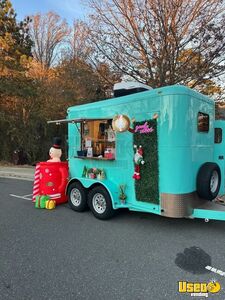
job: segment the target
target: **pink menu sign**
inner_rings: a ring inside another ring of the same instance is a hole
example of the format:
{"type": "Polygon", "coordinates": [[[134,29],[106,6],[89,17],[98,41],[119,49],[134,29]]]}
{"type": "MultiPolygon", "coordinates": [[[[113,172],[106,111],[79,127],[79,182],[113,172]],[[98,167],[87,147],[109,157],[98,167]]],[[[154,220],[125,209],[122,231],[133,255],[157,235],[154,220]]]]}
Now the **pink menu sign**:
{"type": "Polygon", "coordinates": [[[136,125],[135,127],[135,131],[134,131],[135,133],[138,132],[142,134],[150,133],[154,131],[153,127],[149,127],[148,123],[146,122],[142,125],[136,125]]]}

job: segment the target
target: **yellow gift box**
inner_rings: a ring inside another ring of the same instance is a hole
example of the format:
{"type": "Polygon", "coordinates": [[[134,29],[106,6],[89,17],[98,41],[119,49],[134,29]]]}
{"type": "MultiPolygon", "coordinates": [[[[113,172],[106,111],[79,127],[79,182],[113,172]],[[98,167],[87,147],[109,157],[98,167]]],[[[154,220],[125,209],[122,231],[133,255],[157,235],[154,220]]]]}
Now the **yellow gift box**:
{"type": "Polygon", "coordinates": [[[53,200],[49,199],[51,200],[46,201],[45,206],[45,208],[50,210],[55,208],[56,206],[56,202],[57,201],[53,200]]]}

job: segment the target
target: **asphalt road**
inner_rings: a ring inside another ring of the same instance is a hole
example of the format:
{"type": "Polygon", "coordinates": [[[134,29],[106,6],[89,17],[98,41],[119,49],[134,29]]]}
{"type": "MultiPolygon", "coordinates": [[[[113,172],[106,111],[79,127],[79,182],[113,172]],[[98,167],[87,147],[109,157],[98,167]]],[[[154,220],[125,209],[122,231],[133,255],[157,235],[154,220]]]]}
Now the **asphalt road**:
{"type": "MultiPolygon", "coordinates": [[[[195,299],[188,294],[178,294],[178,281],[205,282],[215,279],[221,284],[222,290],[217,294],[209,294],[209,299],[225,299],[225,277],[206,270],[205,265],[209,264],[225,272],[225,223],[217,221],[206,223],[202,220],[172,219],[165,218],[154,215],[125,211],[119,212],[113,219],[106,221],[101,221],[94,218],[90,211],[83,213],[77,213],[73,211],[67,205],[62,205],[51,211],[35,209],[31,201],[10,196],[12,194],[23,196],[32,193],[32,182],[0,178],[0,300],[54,299],[127,300],[138,299],[142,300],[181,299],[195,299]]],[[[204,299],[197,296],[196,299],[204,299]]]]}

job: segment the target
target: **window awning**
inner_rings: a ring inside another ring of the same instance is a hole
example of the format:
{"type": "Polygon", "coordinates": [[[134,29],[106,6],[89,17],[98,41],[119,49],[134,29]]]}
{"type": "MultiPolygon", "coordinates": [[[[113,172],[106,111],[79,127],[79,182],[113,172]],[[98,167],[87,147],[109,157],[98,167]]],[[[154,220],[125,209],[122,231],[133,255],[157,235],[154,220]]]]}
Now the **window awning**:
{"type": "Polygon", "coordinates": [[[77,123],[92,121],[110,120],[114,118],[84,118],[82,119],[63,119],[59,120],[47,121],[48,124],[50,124],[54,123],[58,125],[62,123],[77,123]]]}
{"type": "Polygon", "coordinates": [[[62,119],[60,120],[53,120],[47,121],[48,124],[57,123],[55,124],[68,123],[79,123],[83,121],[80,119],[62,119]]]}

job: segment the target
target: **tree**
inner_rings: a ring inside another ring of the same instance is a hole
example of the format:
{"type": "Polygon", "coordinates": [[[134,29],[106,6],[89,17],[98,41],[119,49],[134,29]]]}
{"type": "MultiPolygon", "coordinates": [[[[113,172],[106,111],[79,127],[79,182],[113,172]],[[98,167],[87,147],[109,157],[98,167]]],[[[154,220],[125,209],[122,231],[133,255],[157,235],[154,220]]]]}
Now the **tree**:
{"type": "Polygon", "coordinates": [[[71,59],[78,59],[87,60],[92,50],[90,46],[88,41],[89,29],[83,21],[74,21],[72,30],[70,36],[67,51],[63,54],[65,54],[71,59]]]}
{"type": "MultiPolygon", "coordinates": [[[[181,82],[192,88],[194,87],[195,88],[200,92],[206,95],[211,96],[217,101],[222,99],[224,92],[224,88],[219,82],[219,78],[216,80],[210,79],[206,77],[204,78],[199,82],[198,79],[193,79],[190,77],[191,78],[187,81],[181,82]]],[[[190,57],[189,63],[186,67],[186,72],[192,74],[192,70],[194,70],[196,65],[200,59],[201,62],[203,62],[205,58],[200,54],[195,52],[191,49],[188,49],[183,51],[178,59],[178,62],[183,63],[186,59],[187,56],[190,57]]]]}
{"type": "MultiPolygon", "coordinates": [[[[95,77],[95,83],[96,79],[101,88],[101,95],[102,97],[105,93],[105,97],[111,97],[112,88],[115,82],[118,82],[121,78],[121,72],[112,68],[105,62],[100,62],[95,59],[95,50],[92,46],[89,41],[90,31],[86,23],[82,21],[75,21],[71,33],[69,40],[69,47],[66,48],[63,54],[64,60],[72,62],[72,68],[79,68],[80,72],[84,71],[84,77],[87,76],[87,70],[92,73],[91,78],[95,77]]],[[[92,99],[94,100],[96,97],[96,92],[93,91],[92,99]]],[[[82,84],[86,86],[85,79],[82,84]]],[[[90,86],[85,88],[88,91],[90,86]]],[[[90,98],[91,94],[87,97],[90,98]]]]}
{"type": "Polygon", "coordinates": [[[106,77],[111,75],[106,66],[99,66],[97,73],[94,66],[87,61],[90,49],[86,39],[87,28],[83,27],[81,22],[77,22],[71,39],[71,45],[69,49],[69,32],[68,25],[52,12],[45,16],[36,15],[31,25],[29,18],[17,25],[16,15],[9,0],[0,1],[0,129],[2,141],[0,145],[0,159],[11,161],[14,149],[23,148],[28,155],[30,163],[48,159],[47,155],[53,136],[57,135],[64,136],[66,130],[66,126],[47,126],[47,120],[65,118],[67,108],[71,105],[79,104],[101,99],[106,97],[105,92],[106,88],[99,76],[99,72],[104,73],[106,77]],[[30,56],[32,44],[28,27],[32,31],[32,35],[35,39],[34,51],[36,50],[38,60],[30,56]],[[53,65],[55,56],[61,51],[62,46],[67,49],[63,58],[57,60],[57,65],[53,65]]]}
{"type": "Polygon", "coordinates": [[[88,0],[93,11],[89,21],[90,41],[95,49],[95,54],[94,59],[100,62],[106,62],[115,67],[126,75],[139,81],[150,85],[156,87],[178,83],[184,84],[188,84],[192,87],[197,87],[207,80],[212,80],[224,73],[225,69],[224,63],[225,37],[223,28],[225,24],[223,1],[217,0],[169,0],[88,0]]]}
{"type": "Polygon", "coordinates": [[[28,120],[31,114],[30,113],[35,105],[35,101],[37,96],[36,91],[36,87],[33,81],[29,80],[26,76],[27,67],[31,58],[31,52],[32,42],[29,36],[28,22],[30,22],[29,18],[25,19],[23,22],[17,23],[15,13],[11,3],[9,0],[1,0],[0,3],[0,109],[1,113],[0,120],[0,124],[2,137],[2,141],[0,145],[0,154],[1,158],[8,159],[12,156],[13,150],[20,145],[26,145],[28,141],[27,138],[28,134],[24,134],[25,130],[28,129],[28,120]]]}
{"type": "Polygon", "coordinates": [[[86,103],[91,101],[95,101],[106,98],[105,89],[98,75],[93,67],[82,59],[74,58],[75,59],[64,60],[57,68],[58,73],[58,77],[55,83],[55,93],[57,90],[60,94],[59,99],[68,105],[66,106],[86,103]]]}
{"type": "Polygon", "coordinates": [[[23,69],[25,60],[31,55],[32,42],[29,36],[28,27],[30,21],[28,17],[23,21],[18,24],[16,20],[16,15],[9,0],[0,0],[0,76],[10,74],[14,71],[23,69]]]}
{"type": "Polygon", "coordinates": [[[56,14],[52,12],[48,12],[48,13],[44,15],[38,14],[32,17],[32,23],[30,23],[30,32],[32,39],[34,42],[33,52],[34,58],[44,66],[48,68],[53,65],[54,61],[55,61],[58,54],[59,48],[63,43],[65,43],[68,36],[70,32],[69,28],[65,20],[63,20],[56,14]]]}

